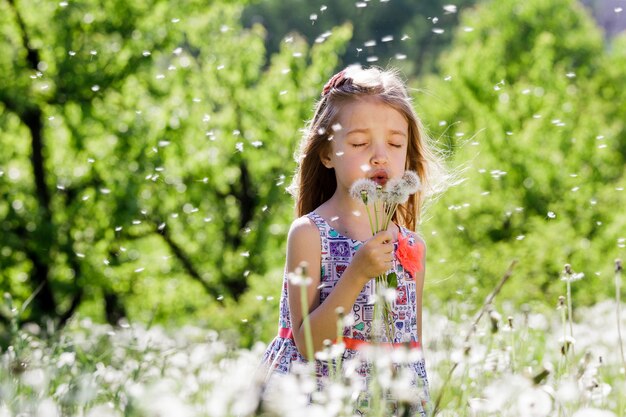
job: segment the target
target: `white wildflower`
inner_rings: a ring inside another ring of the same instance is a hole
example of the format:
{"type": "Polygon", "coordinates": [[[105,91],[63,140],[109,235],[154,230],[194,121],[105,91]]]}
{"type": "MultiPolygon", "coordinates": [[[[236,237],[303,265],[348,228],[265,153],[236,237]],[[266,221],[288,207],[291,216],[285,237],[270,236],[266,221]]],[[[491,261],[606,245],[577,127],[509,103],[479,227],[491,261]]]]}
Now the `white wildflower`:
{"type": "Polygon", "coordinates": [[[519,395],[517,403],[519,415],[523,416],[542,417],[547,417],[552,411],[553,406],[551,397],[546,391],[538,387],[533,387],[525,390],[519,395]]]}

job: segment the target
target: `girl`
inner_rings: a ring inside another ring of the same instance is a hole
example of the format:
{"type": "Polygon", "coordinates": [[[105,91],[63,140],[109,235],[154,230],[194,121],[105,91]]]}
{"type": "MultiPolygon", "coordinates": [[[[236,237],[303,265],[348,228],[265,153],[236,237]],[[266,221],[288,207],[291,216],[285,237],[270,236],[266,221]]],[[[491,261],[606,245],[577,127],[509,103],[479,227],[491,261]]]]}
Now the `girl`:
{"type": "MultiPolygon", "coordinates": [[[[427,143],[420,121],[413,109],[404,84],[395,72],[351,66],[332,77],[325,86],[302,141],[298,167],[291,189],[296,199],[297,219],[292,223],[288,237],[285,276],[280,304],[279,332],[265,353],[263,361],[271,374],[290,372],[293,364],[307,362],[304,358],[308,357],[303,312],[308,310],[312,350],[322,352],[326,340],[336,340],[338,333],[337,311],[345,311],[349,319],[340,331],[345,348],[341,364],[359,357],[359,351],[373,343],[375,277],[392,272],[397,276],[397,295],[391,305],[391,317],[393,321],[393,341],[384,336],[376,343],[390,346],[408,346],[418,349],[422,336],[422,292],[424,280],[424,242],[414,231],[419,220],[420,204],[434,168],[441,167],[427,143]],[[402,177],[406,169],[417,173],[422,183],[422,191],[410,196],[407,202],[399,206],[388,229],[372,235],[365,203],[351,196],[350,189],[355,180],[366,178],[384,186],[389,180],[402,177]],[[304,263],[308,266],[307,274],[312,280],[307,287],[306,306],[303,305],[299,284],[287,278],[304,263]],[[401,244],[415,255],[411,267],[399,260],[398,254],[401,244]]],[[[414,409],[424,414],[423,405],[428,397],[427,378],[423,358],[410,362],[412,385],[421,387],[421,400],[415,400],[414,409]]],[[[316,360],[315,366],[317,375],[322,381],[331,371],[327,362],[316,360]]],[[[372,368],[363,357],[356,371],[367,380],[372,368]]]]}

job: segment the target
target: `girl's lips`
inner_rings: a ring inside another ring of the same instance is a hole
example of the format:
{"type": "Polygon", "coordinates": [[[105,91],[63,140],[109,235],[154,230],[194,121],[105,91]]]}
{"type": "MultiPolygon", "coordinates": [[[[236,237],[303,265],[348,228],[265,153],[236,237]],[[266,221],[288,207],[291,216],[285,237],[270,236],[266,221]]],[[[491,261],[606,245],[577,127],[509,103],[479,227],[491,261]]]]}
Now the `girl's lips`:
{"type": "Polygon", "coordinates": [[[370,177],[371,180],[382,186],[384,186],[387,182],[389,178],[389,177],[388,173],[384,170],[376,170],[370,177]]]}

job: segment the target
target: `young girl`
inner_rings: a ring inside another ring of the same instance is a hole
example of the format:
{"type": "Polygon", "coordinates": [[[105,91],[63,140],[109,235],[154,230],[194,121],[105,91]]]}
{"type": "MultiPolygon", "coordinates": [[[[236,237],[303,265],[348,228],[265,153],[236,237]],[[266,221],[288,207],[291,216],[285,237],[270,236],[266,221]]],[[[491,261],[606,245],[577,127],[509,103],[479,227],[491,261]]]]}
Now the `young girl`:
{"type": "MultiPolygon", "coordinates": [[[[298,168],[292,186],[298,218],[292,223],[288,236],[285,275],[281,299],[278,335],[268,347],[263,360],[271,374],[289,373],[293,364],[306,362],[307,352],[303,311],[308,310],[313,351],[322,352],[326,340],[335,341],[340,330],[345,347],[342,364],[359,357],[359,353],[370,344],[419,348],[422,337],[422,294],[424,279],[425,246],[421,238],[413,232],[418,224],[421,201],[434,168],[440,167],[428,145],[421,124],[413,108],[405,86],[395,72],[351,66],[333,76],[323,88],[322,94],[302,141],[298,168]],[[402,177],[406,169],[417,173],[422,183],[422,191],[410,196],[407,202],[399,206],[388,229],[372,235],[364,202],[352,197],[349,190],[356,180],[366,178],[384,186],[389,180],[402,177]],[[373,337],[375,277],[395,271],[397,278],[396,298],[391,304],[390,316],[393,321],[393,341],[384,336],[375,342],[373,337]],[[306,307],[302,305],[300,287],[287,278],[304,262],[307,266],[307,274],[313,280],[307,287],[306,307]],[[404,265],[397,255],[401,244],[416,255],[412,265],[404,265]],[[349,319],[343,329],[338,329],[337,311],[345,311],[349,319]]],[[[424,414],[422,406],[428,398],[427,377],[423,358],[410,363],[412,385],[420,387],[420,399],[416,399],[414,409],[424,414]]],[[[315,365],[318,378],[323,380],[329,373],[328,363],[317,359],[315,365]]],[[[372,368],[364,358],[356,371],[367,379],[372,368]]]]}

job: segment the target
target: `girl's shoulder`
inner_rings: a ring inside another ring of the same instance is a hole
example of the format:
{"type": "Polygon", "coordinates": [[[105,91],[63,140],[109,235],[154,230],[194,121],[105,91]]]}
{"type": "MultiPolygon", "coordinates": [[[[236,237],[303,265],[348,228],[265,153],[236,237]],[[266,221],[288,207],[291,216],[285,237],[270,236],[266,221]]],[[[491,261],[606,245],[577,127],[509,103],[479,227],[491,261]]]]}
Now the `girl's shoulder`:
{"type": "Polygon", "coordinates": [[[304,215],[296,219],[292,222],[289,230],[288,239],[291,240],[295,239],[299,240],[302,239],[306,240],[315,239],[320,240],[319,231],[318,227],[312,219],[308,215],[304,215]]]}

